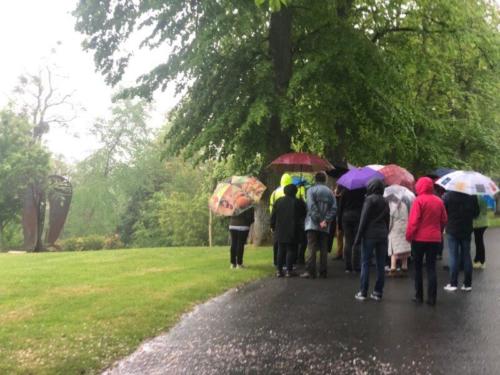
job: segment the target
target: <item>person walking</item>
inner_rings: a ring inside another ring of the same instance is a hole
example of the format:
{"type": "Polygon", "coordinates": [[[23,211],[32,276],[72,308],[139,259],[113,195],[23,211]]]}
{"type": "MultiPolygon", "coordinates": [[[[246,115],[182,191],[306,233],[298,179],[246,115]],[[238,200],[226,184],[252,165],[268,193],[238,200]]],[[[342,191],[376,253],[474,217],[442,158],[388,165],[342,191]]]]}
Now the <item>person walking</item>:
{"type": "Polygon", "coordinates": [[[335,219],[336,211],[336,202],[332,190],[325,185],[327,177],[325,172],[318,172],[315,176],[315,183],[307,192],[307,213],[305,221],[305,227],[308,244],[306,262],[306,271],[300,276],[304,278],[316,278],[316,252],[320,251],[320,263],[319,276],[323,278],[327,278],[327,259],[328,249],[329,227],[335,219]]]}
{"type": "Polygon", "coordinates": [[[251,224],[254,222],[254,209],[251,208],[238,215],[232,216],[230,218],[229,229],[231,238],[230,257],[231,268],[244,268],[243,261],[244,249],[248,236],[251,224]]]}
{"type": "MultiPolygon", "coordinates": [[[[292,183],[293,181],[292,177],[288,173],[284,173],[280,180],[280,186],[278,187],[271,193],[269,207],[269,213],[272,214],[274,205],[277,200],[284,196],[284,187],[292,183]]],[[[273,263],[275,267],[277,267],[278,247],[278,241],[273,237],[273,263]]]]}
{"type": "Polygon", "coordinates": [[[344,189],[341,185],[337,185],[334,191],[335,196],[337,204],[337,214],[334,237],[336,238],[336,253],[333,260],[343,260],[344,248],[344,235],[339,225],[340,218],[339,217],[339,206],[340,202],[344,189]]]}
{"type": "Polygon", "coordinates": [[[417,303],[423,303],[423,260],[425,256],[428,286],[427,295],[427,303],[430,305],[436,305],[437,289],[436,260],[442,241],[442,233],[448,219],[445,207],[443,201],[437,196],[433,194],[433,181],[428,177],[422,177],[417,181],[416,186],[417,197],[413,203],[410,212],[406,233],[406,240],[410,241],[415,263],[415,297],[412,299],[417,303]]]}
{"type": "Polygon", "coordinates": [[[277,270],[276,276],[281,277],[287,277],[296,276],[293,272],[293,266],[296,256],[297,245],[300,239],[298,235],[303,228],[303,222],[306,215],[306,204],[300,199],[296,198],[297,188],[293,183],[284,187],[285,196],[278,199],[274,204],[270,222],[271,228],[274,233],[275,239],[278,243],[277,270]],[[282,271],[286,263],[286,272],[282,271]]]}
{"type": "Polygon", "coordinates": [[[375,179],[370,181],[367,187],[367,194],[362,209],[359,226],[354,244],[354,246],[358,246],[362,243],[360,290],[354,297],[360,301],[366,300],[369,286],[369,270],[371,257],[375,254],[377,273],[376,283],[373,291],[369,297],[378,301],[382,300],[385,277],[385,259],[387,255],[390,214],[388,203],[383,197],[384,187],[382,180],[375,179]]]}
{"type": "Polygon", "coordinates": [[[388,275],[389,277],[400,276],[407,276],[408,268],[408,259],[411,253],[411,244],[406,238],[406,232],[408,223],[409,207],[402,199],[398,199],[395,195],[391,195],[386,198],[389,204],[390,214],[388,253],[391,259],[391,265],[388,275]],[[401,263],[400,274],[398,274],[397,264],[399,260],[401,263]]]}
{"type": "Polygon", "coordinates": [[[473,228],[475,243],[476,252],[475,254],[473,268],[480,269],[485,269],[486,266],[485,261],[485,255],[484,234],[489,224],[487,213],[488,207],[487,201],[485,196],[477,196],[478,203],[480,212],[478,217],[473,221],[473,228]]]}
{"type": "Polygon", "coordinates": [[[359,272],[361,268],[361,250],[359,245],[354,245],[355,238],[357,233],[366,192],[365,188],[350,190],[345,189],[342,194],[338,206],[338,225],[344,236],[345,241],[344,246],[345,273],[350,273],[354,271],[359,272]]]}
{"type": "Polygon", "coordinates": [[[446,291],[453,292],[458,289],[458,278],[460,263],[462,263],[464,268],[464,283],[461,289],[468,292],[472,291],[472,263],[470,251],[471,237],[473,230],[473,219],[477,217],[480,212],[477,197],[453,191],[448,191],[444,196],[444,202],[448,216],[448,222],[446,228],[448,243],[450,263],[450,282],[444,288],[446,291]]]}

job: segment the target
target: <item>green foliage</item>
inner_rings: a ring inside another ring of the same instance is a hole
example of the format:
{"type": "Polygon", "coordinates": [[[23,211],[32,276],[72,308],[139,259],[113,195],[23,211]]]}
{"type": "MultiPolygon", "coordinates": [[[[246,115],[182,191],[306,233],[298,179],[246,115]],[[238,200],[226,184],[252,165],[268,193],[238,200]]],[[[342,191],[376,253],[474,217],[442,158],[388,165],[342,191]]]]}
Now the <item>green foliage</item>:
{"type": "Polygon", "coordinates": [[[146,339],[164,332],[174,325],[182,314],[190,310],[193,306],[234,287],[272,274],[268,248],[256,249],[248,248],[245,253],[246,270],[229,270],[229,248],[186,248],[60,253],[29,254],[21,255],[0,254],[2,297],[0,312],[3,327],[0,331],[0,374],[98,374],[118,360],[131,353],[146,339]]]}
{"type": "Polygon", "coordinates": [[[473,168],[488,172],[500,167],[499,124],[500,49],[498,7],[488,0],[453,2],[446,0],[341,0],[334,2],[295,0],[218,1],[188,2],[177,0],[166,2],[133,2],[122,0],[103,8],[98,0],[80,1],[75,13],[78,29],[87,36],[85,47],[95,52],[96,66],[114,84],[120,81],[128,62],[128,56],[120,55],[121,46],[140,33],[148,33],[141,46],[152,48],[174,45],[173,52],[166,61],[141,77],[137,86],[124,91],[124,95],[136,95],[151,98],[154,91],[175,81],[184,97],[171,115],[171,129],[166,138],[167,151],[202,160],[231,159],[243,173],[249,172],[258,159],[260,169],[276,154],[290,146],[297,150],[313,151],[331,158],[346,158],[356,164],[397,162],[419,173],[440,165],[473,168]]]}
{"type": "Polygon", "coordinates": [[[12,222],[19,222],[19,216],[21,211],[23,198],[28,186],[36,181],[43,185],[49,166],[49,153],[39,145],[34,143],[32,139],[31,127],[24,117],[16,115],[9,110],[2,110],[0,113],[0,244],[1,246],[3,227],[12,222]]]}
{"type": "Polygon", "coordinates": [[[124,244],[117,235],[108,236],[90,235],[91,236],[79,237],[74,237],[65,239],[59,243],[59,245],[63,251],[82,251],[91,250],[114,249],[118,249],[123,248],[124,244]]]}

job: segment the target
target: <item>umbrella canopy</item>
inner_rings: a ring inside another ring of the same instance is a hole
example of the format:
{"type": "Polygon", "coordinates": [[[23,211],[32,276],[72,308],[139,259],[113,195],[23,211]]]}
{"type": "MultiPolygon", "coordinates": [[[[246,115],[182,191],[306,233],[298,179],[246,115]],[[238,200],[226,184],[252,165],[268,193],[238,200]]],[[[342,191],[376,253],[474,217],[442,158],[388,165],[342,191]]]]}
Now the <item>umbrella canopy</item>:
{"type": "Polygon", "coordinates": [[[461,192],[470,195],[495,195],[499,190],[497,185],[488,177],[477,172],[471,171],[455,171],[440,178],[436,183],[449,191],[461,192]]]}
{"type": "Polygon", "coordinates": [[[415,198],[415,194],[407,188],[403,186],[399,185],[393,185],[386,187],[384,191],[384,197],[387,198],[391,196],[393,196],[398,200],[402,201],[407,200],[410,204],[415,198]]]}
{"type": "Polygon", "coordinates": [[[262,195],[266,188],[259,180],[253,177],[238,176],[234,176],[218,184],[211,197],[209,200],[209,208],[216,214],[224,216],[231,216],[238,215],[248,209],[249,209],[261,199],[262,195]]]}
{"type": "Polygon", "coordinates": [[[243,192],[247,194],[254,203],[258,203],[262,197],[263,194],[266,189],[265,185],[255,177],[243,176],[232,176],[225,181],[240,188],[243,192]]]}
{"type": "Polygon", "coordinates": [[[336,183],[350,190],[367,187],[366,186],[370,180],[375,179],[383,179],[384,176],[380,173],[368,167],[361,168],[355,168],[350,170],[342,176],[341,176],[336,183]]]}
{"type": "Polygon", "coordinates": [[[386,166],[379,170],[380,173],[384,175],[384,180],[387,186],[398,184],[405,187],[411,190],[414,190],[415,181],[414,177],[409,171],[404,168],[394,164],[386,165],[386,166]]]}
{"type": "Polygon", "coordinates": [[[427,175],[430,177],[436,178],[440,178],[448,174],[457,171],[454,169],[445,167],[441,167],[436,169],[427,175]]]}
{"type": "Polygon", "coordinates": [[[357,167],[349,163],[345,162],[335,163],[336,162],[332,163],[334,169],[327,171],[327,174],[331,177],[335,178],[339,178],[350,170],[357,167]]]}
{"type": "Polygon", "coordinates": [[[295,153],[289,153],[282,155],[273,161],[268,167],[277,172],[283,173],[286,172],[311,172],[328,171],[334,169],[333,165],[329,162],[316,155],[307,153],[297,152],[295,153]]]}
{"type": "Polygon", "coordinates": [[[381,170],[384,166],[385,165],[376,164],[373,164],[365,166],[369,168],[370,168],[376,171],[377,171],[381,170]]]}

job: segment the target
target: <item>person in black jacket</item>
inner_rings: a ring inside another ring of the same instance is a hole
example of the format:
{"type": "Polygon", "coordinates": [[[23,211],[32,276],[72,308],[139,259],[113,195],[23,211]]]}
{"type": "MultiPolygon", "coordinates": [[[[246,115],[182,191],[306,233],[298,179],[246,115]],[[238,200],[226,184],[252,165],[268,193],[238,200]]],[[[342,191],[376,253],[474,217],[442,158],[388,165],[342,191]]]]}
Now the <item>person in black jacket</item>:
{"type": "Polygon", "coordinates": [[[360,189],[348,190],[344,190],[339,201],[337,216],[337,221],[339,229],[343,233],[345,241],[344,246],[344,251],[345,269],[347,273],[354,271],[359,272],[361,267],[360,264],[360,246],[354,246],[355,237],[357,233],[366,191],[365,187],[360,189]]]}
{"type": "Polygon", "coordinates": [[[296,256],[295,252],[300,239],[299,236],[300,231],[303,231],[303,224],[306,213],[306,204],[300,199],[296,198],[297,188],[293,183],[284,187],[285,196],[278,199],[274,204],[271,219],[271,228],[274,233],[274,238],[278,245],[277,268],[277,276],[282,277],[284,276],[289,277],[294,276],[293,269],[293,263],[296,256]],[[286,273],[283,272],[283,267],[286,262],[286,273]]]}
{"type": "Polygon", "coordinates": [[[471,237],[473,230],[473,219],[479,215],[480,210],[476,196],[473,196],[453,191],[449,191],[443,197],[448,216],[448,222],[446,228],[448,243],[450,263],[450,283],[444,287],[445,290],[452,292],[457,290],[458,286],[458,276],[460,263],[462,263],[464,268],[464,283],[462,287],[463,291],[472,291],[472,262],[470,252],[471,244],[471,237]]]}
{"type": "Polygon", "coordinates": [[[254,209],[251,208],[238,215],[230,217],[229,228],[231,237],[230,256],[231,268],[244,268],[243,263],[244,246],[245,246],[251,225],[254,221],[254,209]]]}
{"type": "Polygon", "coordinates": [[[361,276],[361,284],[360,291],[356,294],[355,298],[359,300],[366,300],[369,284],[369,264],[374,251],[375,255],[377,271],[377,277],[374,290],[370,297],[375,300],[381,300],[383,294],[383,290],[385,278],[384,267],[388,249],[388,238],[390,218],[390,214],[389,205],[383,197],[384,189],[384,185],[381,180],[376,179],[369,182],[367,189],[367,195],[364,202],[361,214],[359,226],[354,245],[359,246],[363,240],[362,253],[361,276]]]}

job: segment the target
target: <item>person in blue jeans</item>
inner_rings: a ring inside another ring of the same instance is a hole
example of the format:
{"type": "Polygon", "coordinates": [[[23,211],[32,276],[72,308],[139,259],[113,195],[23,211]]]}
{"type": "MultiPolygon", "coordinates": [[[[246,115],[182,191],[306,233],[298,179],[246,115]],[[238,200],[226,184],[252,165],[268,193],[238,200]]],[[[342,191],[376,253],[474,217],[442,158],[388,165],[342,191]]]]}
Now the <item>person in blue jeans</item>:
{"type": "Polygon", "coordinates": [[[450,272],[450,283],[443,288],[449,292],[455,292],[458,288],[458,278],[460,265],[462,262],[464,269],[464,282],[461,290],[468,292],[472,291],[472,271],[473,273],[472,261],[470,252],[471,248],[471,240],[473,229],[473,219],[479,215],[480,211],[476,196],[469,195],[452,191],[450,191],[445,194],[443,199],[448,216],[448,222],[446,228],[449,252],[450,272]]]}
{"type": "Polygon", "coordinates": [[[384,266],[385,268],[385,261],[388,251],[388,240],[390,217],[389,205],[383,197],[384,189],[384,183],[380,179],[376,179],[369,182],[367,188],[367,195],[364,202],[361,214],[360,221],[355,241],[355,245],[359,245],[362,241],[361,262],[361,270],[360,291],[354,296],[358,300],[366,300],[368,294],[369,282],[369,270],[371,257],[375,254],[377,277],[374,290],[369,297],[377,301],[382,300],[385,277],[384,266]]]}

